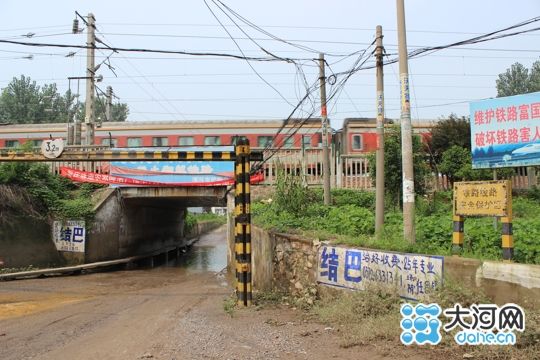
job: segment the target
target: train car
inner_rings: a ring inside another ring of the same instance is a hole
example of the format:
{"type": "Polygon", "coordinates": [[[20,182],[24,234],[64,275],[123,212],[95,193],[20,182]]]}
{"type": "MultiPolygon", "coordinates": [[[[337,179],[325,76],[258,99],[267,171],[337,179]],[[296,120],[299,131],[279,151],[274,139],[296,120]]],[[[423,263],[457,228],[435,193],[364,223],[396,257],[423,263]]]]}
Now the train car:
{"type": "MultiPolygon", "coordinates": [[[[95,132],[95,145],[118,147],[179,146],[234,145],[239,136],[248,138],[253,148],[282,147],[286,149],[315,148],[321,145],[321,119],[313,118],[306,120],[291,119],[277,137],[276,134],[283,125],[284,120],[206,121],[165,121],[143,122],[136,121],[122,122],[105,122],[95,132]]],[[[19,124],[15,125],[7,124],[0,125],[0,147],[16,147],[30,141],[35,146],[40,146],[43,139],[67,137],[67,123],[56,123],[54,124],[19,124]]],[[[86,136],[82,125],[82,137],[86,136]]]]}
{"type": "MultiPolygon", "coordinates": [[[[334,137],[335,146],[340,149],[341,155],[346,155],[350,156],[357,155],[363,155],[377,150],[376,118],[346,118],[343,124],[343,128],[337,131],[334,137]]],[[[413,132],[421,136],[423,141],[427,141],[431,133],[433,123],[424,121],[420,122],[412,121],[413,132]]],[[[385,123],[385,127],[389,126],[399,121],[390,119],[386,119],[385,123]]]]}

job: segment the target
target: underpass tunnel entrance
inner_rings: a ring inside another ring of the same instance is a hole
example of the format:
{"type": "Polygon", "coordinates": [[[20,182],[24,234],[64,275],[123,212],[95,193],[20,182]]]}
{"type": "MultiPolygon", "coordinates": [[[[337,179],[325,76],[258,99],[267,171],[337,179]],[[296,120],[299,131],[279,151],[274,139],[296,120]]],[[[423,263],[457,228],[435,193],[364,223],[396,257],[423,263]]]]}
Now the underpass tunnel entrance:
{"type": "Polygon", "coordinates": [[[146,254],[169,247],[184,247],[189,234],[185,234],[185,220],[187,212],[187,208],[195,206],[226,206],[226,186],[206,188],[196,187],[152,188],[121,188],[114,190],[99,208],[96,214],[93,225],[88,237],[86,252],[86,262],[93,262],[146,254]]]}

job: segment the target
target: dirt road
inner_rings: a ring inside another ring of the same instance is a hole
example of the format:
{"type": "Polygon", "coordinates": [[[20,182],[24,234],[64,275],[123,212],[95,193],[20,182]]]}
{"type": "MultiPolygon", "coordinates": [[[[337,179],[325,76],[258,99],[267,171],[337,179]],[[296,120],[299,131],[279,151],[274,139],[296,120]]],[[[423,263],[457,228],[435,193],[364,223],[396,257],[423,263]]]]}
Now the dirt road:
{"type": "Polygon", "coordinates": [[[238,309],[231,318],[224,310],[224,300],[230,296],[232,289],[221,271],[226,265],[226,246],[223,228],[203,237],[182,260],[180,264],[152,269],[99,273],[87,275],[26,280],[0,283],[0,359],[275,359],[318,359],[339,358],[362,359],[383,359],[384,355],[369,347],[345,349],[339,347],[334,330],[313,322],[305,322],[299,312],[288,309],[238,309]]]}

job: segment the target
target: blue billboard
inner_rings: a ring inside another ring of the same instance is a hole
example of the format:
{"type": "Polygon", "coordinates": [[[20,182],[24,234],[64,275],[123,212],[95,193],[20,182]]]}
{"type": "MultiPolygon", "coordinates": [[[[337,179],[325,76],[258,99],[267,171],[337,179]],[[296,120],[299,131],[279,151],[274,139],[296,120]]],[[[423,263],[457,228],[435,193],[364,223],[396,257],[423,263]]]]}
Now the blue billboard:
{"type": "Polygon", "coordinates": [[[470,103],[472,168],[496,168],[540,165],[540,92],[485,100],[470,103]]]}
{"type": "MultiPolygon", "coordinates": [[[[145,162],[118,161],[110,162],[110,175],[123,178],[132,179],[153,184],[186,186],[190,185],[195,186],[200,186],[227,185],[234,182],[234,162],[230,161],[154,161],[145,162]]],[[[203,147],[165,148],[161,150],[196,151],[233,151],[234,147],[227,146],[215,147],[203,147]]],[[[159,150],[159,148],[137,148],[137,150],[159,150]]]]}

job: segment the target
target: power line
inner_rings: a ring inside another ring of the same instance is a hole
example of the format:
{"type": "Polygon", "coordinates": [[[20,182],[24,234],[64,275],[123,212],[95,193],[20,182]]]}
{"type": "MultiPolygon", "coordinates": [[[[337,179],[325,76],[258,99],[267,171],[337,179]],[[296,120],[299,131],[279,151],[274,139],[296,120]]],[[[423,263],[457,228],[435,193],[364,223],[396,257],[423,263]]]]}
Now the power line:
{"type": "MultiPolygon", "coordinates": [[[[281,93],[278,89],[268,82],[265,78],[261,76],[247,58],[243,52],[242,48],[241,48],[236,40],[227,29],[220,20],[209,5],[206,0],[203,0],[206,6],[216,20],[222,27],[228,35],[229,37],[234,43],[243,56],[249,66],[258,77],[267,85],[272,89],[286,102],[291,106],[293,106],[281,93]]],[[[287,61],[289,60],[280,59],[269,53],[271,57],[272,57],[277,59],[281,61],[287,61]]],[[[244,32],[245,36],[247,34],[244,32]]],[[[262,51],[263,50],[261,46],[262,51]]]]}
{"type": "MultiPolygon", "coordinates": [[[[93,46],[94,49],[99,50],[111,50],[121,52],[146,53],[173,54],[205,57],[203,56],[211,56],[244,60],[268,62],[279,61],[283,61],[272,57],[254,57],[240,56],[235,54],[223,53],[201,52],[182,51],[138,48],[105,47],[103,46],[93,46]]],[[[46,47],[69,48],[86,49],[90,47],[85,45],[65,44],[43,43],[28,42],[9,40],[0,40],[0,43],[4,43],[18,45],[33,47],[46,47]]],[[[305,60],[307,59],[296,59],[294,60],[305,60]]]]}
{"type": "MultiPolygon", "coordinates": [[[[128,58],[123,56],[119,56],[119,58],[123,59],[148,83],[154,88],[160,97],[164,98],[164,96],[159,89],[157,89],[139,69],[134,65],[130,62],[128,58]]],[[[132,81],[148,95],[152,97],[154,101],[158,102],[158,103],[164,110],[169,111],[161,102],[159,99],[155,99],[151,93],[143,86],[142,86],[137,82],[131,78],[132,81]]],[[[165,100],[177,114],[184,119],[186,119],[185,117],[172,102],[165,100]]],[[[116,51],[110,46],[100,41],[105,46],[113,51],[112,56],[116,51]]],[[[105,36],[98,29],[98,33],[105,38],[105,36]]],[[[170,115],[174,118],[175,116],[171,111],[170,115]]],[[[120,69],[124,74],[128,74],[126,72],[120,69]]]]}
{"type": "MultiPolygon", "coordinates": [[[[373,32],[372,28],[345,27],[327,26],[311,26],[289,25],[272,25],[264,24],[266,25],[259,25],[264,28],[302,29],[324,30],[355,31],[362,31],[373,32]]],[[[183,24],[177,23],[104,23],[104,25],[121,26],[138,26],[143,27],[150,26],[163,27],[161,26],[176,27],[216,27],[219,25],[211,24],[205,24],[187,23],[183,24]]],[[[479,35],[484,34],[479,32],[453,31],[447,31],[423,29],[407,29],[407,33],[417,33],[440,34],[449,34],[472,35],[479,35]]],[[[385,32],[397,32],[397,29],[385,29],[385,32]]],[[[537,34],[529,34],[532,36],[540,36],[537,34]]],[[[233,25],[225,25],[230,27],[233,25]]]]}
{"type": "MultiPolygon", "coordinates": [[[[228,37],[215,35],[190,35],[168,34],[127,33],[105,33],[106,35],[113,36],[145,37],[177,38],[211,39],[212,40],[225,40],[229,39],[228,37]]],[[[286,41],[293,43],[311,43],[330,44],[362,46],[370,45],[369,43],[353,41],[320,40],[303,39],[287,39],[286,41]]],[[[504,52],[538,52],[538,49],[519,49],[497,48],[484,48],[480,49],[467,47],[456,47],[455,50],[487,51],[504,52]]],[[[251,41],[252,39],[258,41],[279,41],[274,39],[262,38],[237,37],[234,39],[238,40],[251,41]]],[[[424,45],[408,45],[407,47],[420,49],[430,46],[424,45]]],[[[520,35],[539,30],[535,28],[515,35],[520,35]]],[[[384,47],[391,48],[397,48],[397,44],[389,44],[384,47]]],[[[345,55],[338,55],[330,53],[331,56],[336,56],[340,57],[345,55]]]]}

